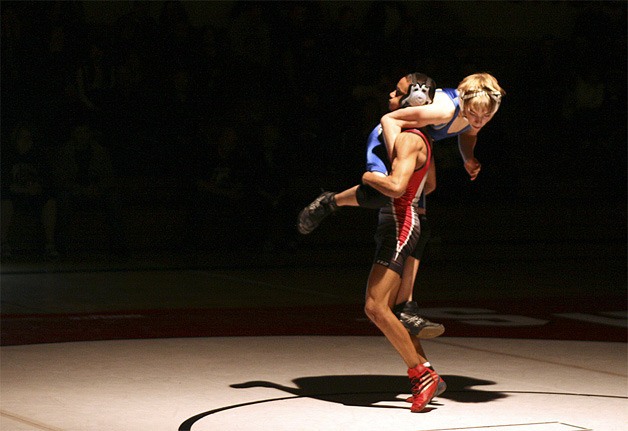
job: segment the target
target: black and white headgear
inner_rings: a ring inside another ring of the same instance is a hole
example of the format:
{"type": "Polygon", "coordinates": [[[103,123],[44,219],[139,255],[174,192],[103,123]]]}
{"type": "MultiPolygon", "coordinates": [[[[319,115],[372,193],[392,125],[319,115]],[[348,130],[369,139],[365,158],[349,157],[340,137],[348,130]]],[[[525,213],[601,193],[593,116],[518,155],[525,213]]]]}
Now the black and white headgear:
{"type": "Polygon", "coordinates": [[[411,82],[409,86],[407,94],[400,100],[400,107],[403,108],[410,106],[420,106],[430,104],[433,102],[436,88],[436,85],[433,79],[422,73],[413,73],[407,76],[407,77],[411,82]]]}

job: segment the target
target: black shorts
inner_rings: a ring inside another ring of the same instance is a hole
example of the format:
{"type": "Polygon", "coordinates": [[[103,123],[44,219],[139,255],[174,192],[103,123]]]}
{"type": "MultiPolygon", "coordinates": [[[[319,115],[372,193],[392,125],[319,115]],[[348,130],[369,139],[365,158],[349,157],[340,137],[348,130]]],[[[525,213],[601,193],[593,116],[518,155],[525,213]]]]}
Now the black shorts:
{"type": "Polygon", "coordinates": [[[420,234],[419,239],[416,246],[414,250],[411,254],[411,256],[418,260],[421,260],[426,246],[429,241],[431,237],[431,228],[427,220],[426,214],[419,215],[420,223],[420,234]]]}
{"type": "Polygon", "coordinates": [[[387,206],[380,210],[377,230],[375,235],[376,249],[374,263],[382,265],[396,272],[401,276],[403,272],[403,267],[407,258],[414,252],[416,247],[419,242],[421,229],[418,211],[416,207],[412,206],[406,208],[407,212],[403,214],[394,214],[392,206],[387,206]]]}

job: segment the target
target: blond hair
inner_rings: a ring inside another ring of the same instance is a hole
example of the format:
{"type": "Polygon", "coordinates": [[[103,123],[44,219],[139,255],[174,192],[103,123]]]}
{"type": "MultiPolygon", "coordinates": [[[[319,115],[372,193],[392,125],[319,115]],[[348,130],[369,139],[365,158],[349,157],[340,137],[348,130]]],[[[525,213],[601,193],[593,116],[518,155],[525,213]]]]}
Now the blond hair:
{"type": "Polygon", "coordinates": [[[478,112],[487,112],[492,113],[496,112],[500,105],[502,96],[506,94],[504,90],[499,85],[497,79],[488,73],[476,73],[466,77],[460,82],[458,86],[461,114],[465,111],[471,109],[478,112]]]}

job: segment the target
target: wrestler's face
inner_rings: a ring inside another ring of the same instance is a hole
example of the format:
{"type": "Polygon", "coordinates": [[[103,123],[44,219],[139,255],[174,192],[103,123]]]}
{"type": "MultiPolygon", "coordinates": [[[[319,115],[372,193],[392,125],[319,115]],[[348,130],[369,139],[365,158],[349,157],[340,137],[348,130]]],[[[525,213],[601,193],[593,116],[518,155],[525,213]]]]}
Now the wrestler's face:
{"type": "Polygon", "coordinates": [[[488,123],[492,118],[494,113],[487,112],[483,110],[475,110],[472,108],[465,110],[464,115],[469,123],[473,129],[478,130],[488,123]]]}
{"type": "Polygon", "coordinates": [[[405,76],[398,81],[396,89],[389,93],[389,110],[393,111],[399,109],[400,105],[401,99],[407,95],[408,90],[410,86],[410,82],[405,76]]]}

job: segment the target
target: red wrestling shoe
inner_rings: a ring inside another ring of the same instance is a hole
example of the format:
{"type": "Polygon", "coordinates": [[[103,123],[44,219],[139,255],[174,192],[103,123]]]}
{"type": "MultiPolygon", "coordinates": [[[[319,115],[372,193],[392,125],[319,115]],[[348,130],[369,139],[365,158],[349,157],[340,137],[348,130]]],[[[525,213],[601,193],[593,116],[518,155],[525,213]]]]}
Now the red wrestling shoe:
{"type": "MultiPolygon", "coordinates": [[[[446,382],[442,379],[440,375],[438,375],[437,389],[436,390],[433,397],[432,396],[432,400],[440,395],[447,390],[447,386],[446,382]]],[[[411,403],[413,403],[414,398],[415,397],[411,396],[406,399],[406,402],[411,403]]]]}
{"type": "Polygon", "coordinates": [[[434,396],[437,390],[439,377],[436,372],[420,364],[419,363],[416,367],[408,369],[408,375],[411,381],[412,387],[413,402],[412,403],[411,412],[418,412],[422,411],[434,396]]]}

